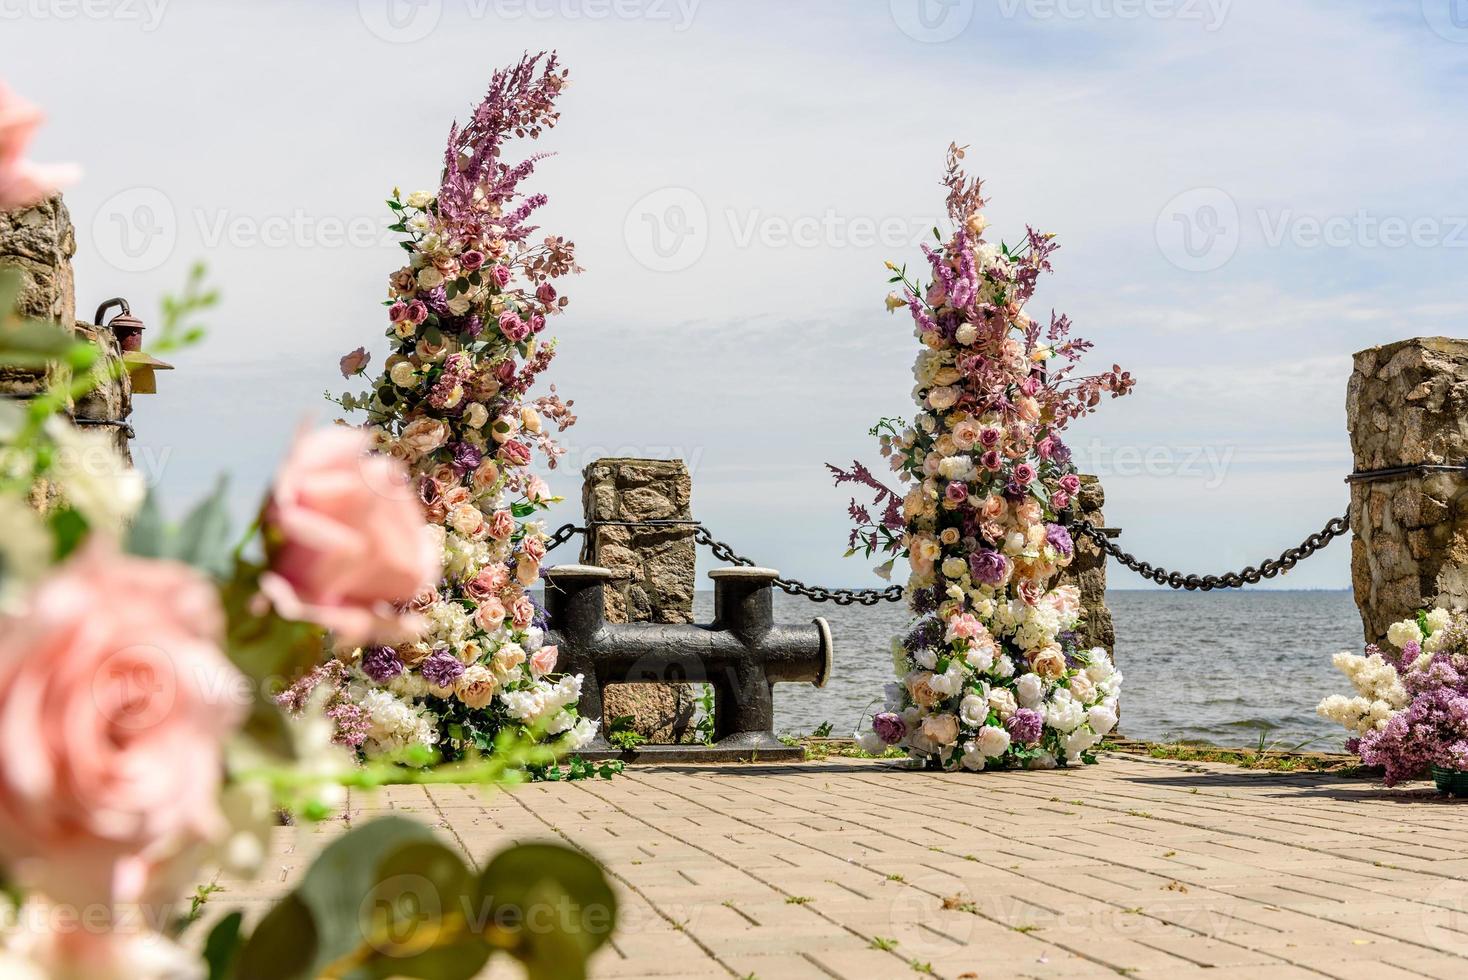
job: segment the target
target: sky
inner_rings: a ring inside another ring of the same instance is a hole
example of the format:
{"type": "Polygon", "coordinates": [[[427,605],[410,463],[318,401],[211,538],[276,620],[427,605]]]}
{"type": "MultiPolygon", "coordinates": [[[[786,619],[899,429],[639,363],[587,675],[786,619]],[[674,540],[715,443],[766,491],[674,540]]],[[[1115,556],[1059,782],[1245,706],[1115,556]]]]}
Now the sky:
{"type": "MultiPolygon", "coordinates": [[[[315,0],[0,0],[0,75],[50,115],[31,156],[83,164],[86,177],[66,194],[78,230],[78,309],[85,318],[103,298],[125,295],[146,322],[199,260],[223,295],[204,344],[173,357],[178,368],[136,404],[134,457],[169,509],[178,511],[229,471],[235,512],[247,521],[296,428],[338,417],[322,392],[347,390],[335,362],[360,344],[382,357],[384,280],[400,263],[383,198],[434,185],[447,127],[476,104],[494,70],[527,50],[558,49],[573,78],[532,187],[550,195],[543,228],[576,241],[585,272],[562,289],[573,302],[554,327],[561,353],[548,376],[580,415],[551,486],[566,496],[550,524],[580,520],[580,468],[602,455],[681,456],[693,472],[695,517],[757,562],[824,585],[877,585],[868,562],[844,558],[847,494],[832,485],[823,463],[881,462],[867,427],[883,416],[911,416],[911,322],[884,312],[885,261],[914,262],[943,206],[938,181],[949,142],[969,145],[967,163],[986,180],[993,237],[1020,239],[1027,224],[1057,235],[1062,247],[1030,313],[1068,312],[1102,368],[1118,362],[1138,378],[1135,394],[1072,426],[1070,442],[1107,489],[1106,516],[1128,550],[1165,567],[1216,573],[1275,555],[1346,510],[1351,462],[1344,403],[1353,352],[1415,335],[1457,334],[1468,313],[1468,135],[1461,102],[1468,76],[1468,0],[315,0]]],[[[1297,588],[1347,588],[1350,548],[1340,542],[1274,585],[1297,588]]],[[[1113,565],[1112,588],[1146,584],[1113,565]]]]}

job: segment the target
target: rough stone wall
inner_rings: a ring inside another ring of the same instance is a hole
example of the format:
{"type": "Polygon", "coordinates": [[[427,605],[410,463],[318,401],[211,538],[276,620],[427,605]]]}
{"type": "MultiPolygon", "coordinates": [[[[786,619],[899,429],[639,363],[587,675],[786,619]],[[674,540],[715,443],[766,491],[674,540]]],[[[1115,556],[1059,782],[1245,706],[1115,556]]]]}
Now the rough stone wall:
{"type": "MultiPolygon", "coordinates": [[[[69,325],[75,321],[75,292],[71,261],[76,249],[75,235],[68,211],[59,196],[24,211],[0,211],[0,267],[19,269],[22,275],[18,306],[20,314],[30,318],[57,322],[69,325]]],[[[46,389],[51,374],[46,370],[0,365],[0,395],[30,397],[46,389]]]]}
{"type": "MultiPolygon", "coordinates": [[[[78,337],[98,345],[102,355],[95,369],[106,380],[76,402],[71,413],[77,419],[124,420],[131,412],[131,383],[122,365],[122,353],[111,331],[97,331],[92,324],[77,321],[73,261],[76,249],[75,231],[63,200],[58,196],[27,210],[0,212],[0,268],[18,268],[22,275],[18,309],[23,316],[71,325],[78,337]]],[[[57,368],[39,369],[0,365],[0,396],[28,398],[44,391],[56,378],[57,368]]],[[[98,429],[109,434],[124,459],[130,459],[126,432],[117,426],[98,429]]],[[[38,487],[33,498],[39,507],[48,506],[52,496],[48,487],[38,487]]]]}
{"type": "MultiPolygon", "coordinates": [[[[1115,635],[1112,617],[1106,602],[1106,555],[1090,538],[1077,538],[1076,555],[1070,566],[1063,571],[1058,584],[1076,584],[1080,589],[1085,618],[1078,632],[1078,644],[1083,648],[1104,647],[1114,660],[1115,635]]],[[[1081,476],[1082,485],[1075,502],[1076,516],[1100,527],[1106,526],[1103,511],[1105,500],[1104,490],[1096,476],[1081,476]]]]}
{"type": "MultiPolygon", "coordinates": [[[[1389,625],[1421,608],[1440,604],[1455,609],[1468,608],[1468,475],[1411,475],[1351,484],[1352,580],[1367,643],[1383,641],[1389,625]]],[[[1347,395],[1347,413],[1355,470],[1362,471],[1425,463],[1468,463],[1468,340],[1435,337],[1410,339],[1357,353],[1347,395]]]]}
{"type": "MultiPolygon", "coordinates": [[[[607,588],[607,617],[610,622],[692,623],[696,556],[692,527],[664,526],[639,527],[595,524],[599,520],[636,522],[691,518],[691,478],[682,460],[600,459],[584,469],[583,506],[589,530],[582,550],[582,562],[619,571],[625,576],[607,588]]],[[[695,709],[694,690],[687,684],[640,683],[633,685],[610,685],[605,692],[605,718],[632,715],[635,730],[652,742],[671,743],[684,739],[690,731],[695,709]]]]}

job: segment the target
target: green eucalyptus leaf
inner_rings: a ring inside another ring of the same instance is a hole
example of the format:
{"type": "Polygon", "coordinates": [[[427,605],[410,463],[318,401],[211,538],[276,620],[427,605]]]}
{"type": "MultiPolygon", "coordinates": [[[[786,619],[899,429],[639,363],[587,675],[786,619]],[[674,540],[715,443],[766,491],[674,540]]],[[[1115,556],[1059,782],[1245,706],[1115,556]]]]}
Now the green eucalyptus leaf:
{"type": "Polygon", "coordinates": [[[229,980],[233,977],[235,962],[241,951],[244,938],[241,931],[242,913],[236,910],[222,918],[210,932],[204,945],[203,956],[209,971],[207,980],[229,980]]]}
{"type": "Polygon", "coordinates": [[[232,980],[303,980],[316,975],[312,968],[318,945],[318,937],[311,912],[295,892],[286,897],[266,914],[242,948],[235,963],[232,980]]]}
{"type": "Polygon", "coordinates": [[[143,558],[163,558],[169,555],[169,534],[154,492],[150,489],[127,531],[124,547],[126,553],[143,558]]]}
{"type": "Polygon", "coordinates": [[[212,494],[196,506],[185,519],[178,533],[172,556],[183,562],[219,578],[228,577],[232,567],[232,544],[227,503],[227,479],[221,478],[212,494]]]}
{"type": "Polygon", "coordinates": [[[379,882],[378,870],[391,855],[408,844],[435,843],[432,831],[422,823],[401,817],[388,817],[372,821],[354,829],[328,846],[307,871],[295,893],[309,910],[316,929],[318,940],[312,975],[318,975],[328,966],[349,957],[362,956],[367,963],[373,948],[368,928],[379,882]]]}
{"type": "Polygon", "coordinates": [[[586,975],[586,960],[610,937],[616,922],[616,898],[600,866],[580,852],[551,843],[514,846],[497,854],[481,874],[475,913],[483,919],[480,929],[493,945],[507,950],[525,966],[529,980],[582,980],[586,975]]]}
{"type": "Polygon", "coordinates": [[[54,512],[47,521],[51,531],[54,544],[53,558],[57,562],[63,561],[80,546],[88,534],[89,526],[83,516],[75,509],[67,508],[54,512]]]}

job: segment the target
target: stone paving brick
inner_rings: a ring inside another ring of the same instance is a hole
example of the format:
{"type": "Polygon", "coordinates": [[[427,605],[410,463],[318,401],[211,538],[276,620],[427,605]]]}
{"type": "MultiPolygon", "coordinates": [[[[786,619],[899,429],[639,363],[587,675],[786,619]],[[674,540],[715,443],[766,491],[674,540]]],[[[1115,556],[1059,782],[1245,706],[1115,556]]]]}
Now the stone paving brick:
{"type": "MultiPolygon", "coordinates": [[[[593,977],[915,977],[914,963],[941,977],[1155,977],[1164,980],[1290,980],[1298,978],[1468,977],[1468,810],[1440,802],[1420,785],[1393,789],[1316,774],[1284,775],[1112,755],[1098,767],[1060,772],[951,774],[900,771],[889,764],[840,760],[808,764],[637,768],[612,781],[534,784],[491,794],[469,786],[393,787],[351,799],[352,823],[391,813],[423,820],[476,863],[514,841],[558,840],[584,849],[604,863],[622,905],[622,929],[592,963],[593,977]]],[[[277,831],[263,876],[251,883],[227,881],[209,916],[238,905],[253,919],[298,880],[316,853],[346,828],[339,822],[277,831]]],[[[519,977],[513,964],[496,963],[486,977],[519,977]]]]}

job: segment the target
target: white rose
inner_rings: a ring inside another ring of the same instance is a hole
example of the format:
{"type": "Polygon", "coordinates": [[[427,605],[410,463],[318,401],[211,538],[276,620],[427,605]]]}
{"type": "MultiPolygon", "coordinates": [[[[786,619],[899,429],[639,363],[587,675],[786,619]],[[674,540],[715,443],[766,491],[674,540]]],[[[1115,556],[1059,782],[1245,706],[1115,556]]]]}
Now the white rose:
{"type": "Polygon", "coordinates": [[[1100,740],[1099,736],[1082,729],[1078,729],[1066,739],[1064,743],[1067,759],[1071,761],[1078,760],[1082,754],[1088,751],[1100,740]]]}
{"type": "Polygon", "coordinates": [[[939,695],[946,696],[956,693],[956,689],[952,679],[947,673],[932,675],[928,681],[928,685],[931,690],[939,695]]]}
{"type": "Polygon", "coordinates": [[[476,402],[471,404],[465,409],[464,417],[466,424],[475,429],[480,429],[488,422],[489,414],[485,406],[476,402]]]}
{"type": "Polygon", "coordinates": [[[1060,689],[1046,707],[1045,720],[1047,725],[1063,733],[1070,733],[1080,726],[1086,718],[1085,708],[1071,697],[1068,691],[1060,689]]]}
{"type": "Polygon", "coordinates": [[[1043,679],[1034,673],[1027,673],[1019,678],[1016,684],[1016,695],[1020,706],[1028,708],[1035,708],[1043,700],[1045,686],[1043,679]]]}
{"type": "Polygon", "coordinates": [[[981,673],[989,671],[994,663],[994,648],[988,644],[982,647],[971,646],[965,654],[965,661],[977,671],[981,673]]]}
{"type": "Polygon", "coordinates": [[[395,385],[401,388],[408,388],[413,386],[416,380],[416,372],[412,364],[407,361],[398,361],[389,372],[389,377],[395,385]]]}
{"type": "Polygon", "coordinates": [[[981,727],[986,720],[989,712],[989,706],[986,700],[974,694],[969,694],[961,700],[959,712],[962,722],[969,727],[981,727]]]}
{"type": "Polygon", "coordinates": [[[874,731],[868,731],[861,734],[857,739],[858,748],[868,755],[877,756],[883,755],[886,747],[884,742],[878,737],[874,731]]]}
{"type": "Polygon", "coordinates": [[[932,671],[936,665],[936,654],[931,648],[923,648],[913,653],[913,659],[922,669],[932,671]]]}
{"type": "Polygon", "coordinates": [[[1109,733],[1114,727],[1117,721],[1115,709],[1103,704],[1090,709],[1088,713],[1088,721],[1093,731],[1099,736],[1103,736],[1109,733]]]}
{"type": "Polygon", "coordinates": [[[407,197],[405,202],[408,206],[420,209],[426,209],[432,202],[434,198],[430,192],[426,191],[417,191],[412,193],[407,197]]]}
{"type": "Polygon", "coordinates": [[[1003,549],[1006,554],[1013,555],[1021,553],[1025,548],[1027,544],[1027,540],[1025,535],[1018,531],[1015,531],[1008,534],[1004,543],[1003,549]]]}
{"type": "Polygon", "coordinates": [[[965,743],[963,747],[964,751],[961,760],[963,767],[972,771],[982,771],[985,767],[985,757],[975,742],[971,741],[965,743]]]}
{"type": "Polygon", "coordinates": [[[1009,748],[1011,744],[1011,736],[1004,728],[990,725],[982,728],[978,735],[977,744],[982,754],[988,758],[993,758],[1003,755],[1009,748]]]}
{"type": "Polygon", "coordinates": [[[433,289],[443,284],[444,278],[442,274],[434,267],[430,266],[419,272],[417,279],[420,287],[429,290],[433,289]]]}
{"type": "Polygon", "coordinates": [[[954,557],[950,557],[943,562],[942,571],[945,577],[952,579],[957,579],[962,577],[968,570],[967,563],[962,559],[954,557]]]}

